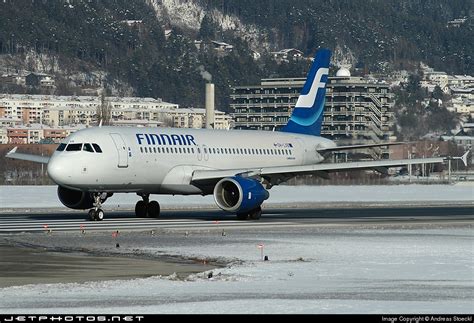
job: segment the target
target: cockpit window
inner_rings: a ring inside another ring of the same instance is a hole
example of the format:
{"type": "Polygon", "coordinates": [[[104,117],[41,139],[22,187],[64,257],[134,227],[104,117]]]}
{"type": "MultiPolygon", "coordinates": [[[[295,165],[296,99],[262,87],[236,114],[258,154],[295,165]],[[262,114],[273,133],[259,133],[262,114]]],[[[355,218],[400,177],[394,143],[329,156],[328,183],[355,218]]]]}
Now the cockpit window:
{"type": "Polygon", "coordinates": [[[91,145],[92,144],[86,143],[85,143],[83,147],[83,151],[91,152],[94,153],[94,151],[91,145]]]}
{"type": "Polygon", "coordinates": [[[82,143],[77,143],[75,144],[70,144],[67,146],[66,151],[80,151],[82,148],[82,143]]]}
{"type": "Polygon", "coordinates": [[[64,151],[65,147],[66,149],[66,145],[65,143],[61,143],[57,148],[56,150],[59,151],[64,151]]]}
{"type": "Polygon", "coordinates": [[[97,153],[102,153],[102,151],[99,145],[98,145],[94,143],[92,145],[97,153]]]}

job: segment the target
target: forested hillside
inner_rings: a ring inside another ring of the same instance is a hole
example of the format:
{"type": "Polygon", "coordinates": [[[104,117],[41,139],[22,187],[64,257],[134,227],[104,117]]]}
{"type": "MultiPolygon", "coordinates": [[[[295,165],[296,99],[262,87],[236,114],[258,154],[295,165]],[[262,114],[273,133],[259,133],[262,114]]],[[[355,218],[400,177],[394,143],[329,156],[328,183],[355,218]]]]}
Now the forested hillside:
{"type": "MultiPolygon", "coordinates": [[[[474,6],[471,0],[430,1],[420,0],[332,0],[253,1],[194,0],[6,0],[0,2],[0,72],[19,70],[47,72],[65,81],[57,87],[56,94],[70,94],[71,74],[80,75],[84,79],[99,75],[100,83],[115,94],[160,97],[168,101],[190,106],[202,106],[204,101],[202,70],[208,71],[215,82],[218,108],[225,110],[228,106],[228,98],[231,85],[255,83],[262,77],[275,76],[302,76],[307,66],[306,61],[277,64],[270,56],[270,51],[293,47],[300,49],[308,56],[313,54],[318,47],[340,48],[355,67],[363,67],[367,71],[377,71],[381,66],[398,69],[416,65],[421,60],[437,69],[453,73],[473,74],[474,33],[472,19],[474,6]],[[209,46],[199,49],[194,44],[194,40],[221,40],[233,45],[233,51],[222,55],[209,46]],[[457,28],[447,28],[447,21],[466,16],[467,21],[457,28]],[[253,59],[252,50],[262,55],[258,61],[253,59]],[[165,38],[165,30],[172,30],[170,38],[165,38]]],[[[3,87],[2,91],[14,91],[13,87],[3,87]]]]}

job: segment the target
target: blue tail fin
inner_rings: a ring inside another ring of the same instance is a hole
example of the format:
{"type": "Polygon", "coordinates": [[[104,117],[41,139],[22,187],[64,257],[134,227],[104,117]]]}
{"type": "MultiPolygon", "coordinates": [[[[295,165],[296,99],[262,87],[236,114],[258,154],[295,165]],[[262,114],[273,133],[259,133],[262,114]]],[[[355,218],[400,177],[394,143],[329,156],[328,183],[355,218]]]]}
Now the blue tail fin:
{"type": "Polygon", "coordinates": [[[298,133],[319,136],[321,132],[321,127],[323,119],[323,114],[327,79],[328,81],[329,64],[331,52],[327,49],[320,49],[317,53],[311,67],[310,71],[292,114],[286,126],[281,130],[285,132],[298,133]]]}

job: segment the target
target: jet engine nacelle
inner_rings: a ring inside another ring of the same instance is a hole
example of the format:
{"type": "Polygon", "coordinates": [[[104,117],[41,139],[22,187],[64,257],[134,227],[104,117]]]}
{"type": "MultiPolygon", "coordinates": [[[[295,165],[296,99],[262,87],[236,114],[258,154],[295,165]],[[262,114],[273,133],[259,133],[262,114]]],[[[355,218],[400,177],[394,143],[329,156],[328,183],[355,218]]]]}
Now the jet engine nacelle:
{"type": "Polygon", "coordinates": [[[223,210],[231,212],[246,212],[254,209],[260,206],[264,200],[268,199],[269,195],[268,191],[263,187],[261,183],[256,180],[248,178],[244,178],[239,176],[224,178],[217,183],[214,189],[214,198],[217,205],[223,210]]]}
{"type": "MultiPolygon", "coordinates": [[[[58,186],[58,190],[57,191],[59,199],[63,205],[69,208],[74,209],[86,209],[93,208],[94,199],[91,193],[86,191],[73,190],[62,186],[58,186]]],[[[105,202],[108,196],[104,199],[101,199],[101,202],[105,202]]]]}

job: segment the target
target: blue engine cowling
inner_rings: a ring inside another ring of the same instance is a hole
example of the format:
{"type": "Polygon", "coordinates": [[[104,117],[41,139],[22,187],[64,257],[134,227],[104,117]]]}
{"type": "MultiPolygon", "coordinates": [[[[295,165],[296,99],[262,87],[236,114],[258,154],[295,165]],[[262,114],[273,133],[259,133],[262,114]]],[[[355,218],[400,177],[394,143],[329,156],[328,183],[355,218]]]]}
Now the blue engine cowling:
{"type": "Polygon", "coordinates": [[[240,213],[252,210],[260,206],[264,200],[268,199],[269,195],[268,191],[263,187],[261,183],[256,180],[248,178],[244,178],[239,176],[233,176],[235,177],[224,178],[217,183],[214,189],[214,198],[217,205],[223,210],[231,212],[238,212],[240,213]]]}

